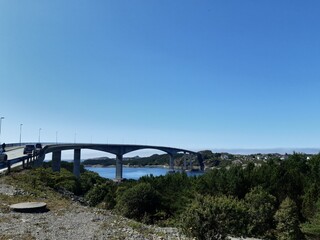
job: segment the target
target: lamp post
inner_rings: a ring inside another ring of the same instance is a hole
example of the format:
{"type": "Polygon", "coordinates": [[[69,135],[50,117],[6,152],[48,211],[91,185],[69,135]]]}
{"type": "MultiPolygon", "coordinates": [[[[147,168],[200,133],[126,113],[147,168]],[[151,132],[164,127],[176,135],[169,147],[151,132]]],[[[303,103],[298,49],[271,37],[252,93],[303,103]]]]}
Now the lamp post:
{"type": "Polygon", "coordinates": [[[41,130],[43,129],[39,128],[38,143],[39,142],[40,144],[40,138],[41,130]]]}
{"type": "Polygon", "coordinates": [[[56,131],[56,145],[58,141],[58,131],[56,131]]]}
{"type": "Polygon", "coordinates": [[[21,140],[22,126],[24,124],[20,124],[20,139],[19,143],[20,141],[20,147],[21,145],[21,140]]]}
{"type": "Polygon", "coordinates": [[[1,129],[2,121],[4,118],[5,117],[0,117],[0,144],[1,142],[1,129]]]}

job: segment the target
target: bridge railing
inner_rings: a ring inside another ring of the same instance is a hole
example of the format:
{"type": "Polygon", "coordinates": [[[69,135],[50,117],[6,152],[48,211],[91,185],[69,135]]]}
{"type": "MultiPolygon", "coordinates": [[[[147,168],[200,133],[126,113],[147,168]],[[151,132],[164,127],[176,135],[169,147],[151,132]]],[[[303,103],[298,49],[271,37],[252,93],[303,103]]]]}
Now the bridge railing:
{"type": "MultiPolygon", "coordinates": [[[[10,173],[11,171],[12,165],[16,164],[20,162],[22,162],[22,167],[25,168],[31,166],[37,159],[39,155],[39,153],[35,152],[33,154],[25,155],[22,156],[14,159],[7,160],[4,166],[4,168],[7,167],[7,173],[10,173]]],[[[10,145],[13,147],[14,147],[14,145],[10,145]]]]}
{"type": "MultiPolygon", "coordinates": [[[[6,145],[6,147],[18,147],[28,145],[34,145],[40,142],[23,142],[21,143],[5,143],[6,145]]],[[[42,145],[55,144],[56,144],[56,143],[50,142],[41,142],[42,145]]],[[[58,144],[62,144],[60,143],[58,143],[58,144]]]]}

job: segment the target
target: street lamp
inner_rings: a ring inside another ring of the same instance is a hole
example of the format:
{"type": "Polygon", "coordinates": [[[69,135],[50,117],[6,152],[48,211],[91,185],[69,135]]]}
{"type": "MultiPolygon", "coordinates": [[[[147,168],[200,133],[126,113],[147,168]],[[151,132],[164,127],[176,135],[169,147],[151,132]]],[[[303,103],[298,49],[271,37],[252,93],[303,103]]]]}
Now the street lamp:
{"type": "Polygon", "coordinates": [[[41,130],[43,129],[39,128],[38,142],[39,144],[40,142],[40,138],[41,130]]]}
{"type": "Polygon", "coordinates": [[[56,131],[56,145],[58,141],[58,131],[56,131]]]}
{"type": "Polygon", "coordinates": [[[21,145],[21,140],[22,126],[24,124],[20,124],[20,147],[21,145]]]}
{"type": "Polygon", "coordinates": [[[5,117],[0,117],[0,144],[1,142],[1,127],[2,121],[4,118],[5,117]]]}

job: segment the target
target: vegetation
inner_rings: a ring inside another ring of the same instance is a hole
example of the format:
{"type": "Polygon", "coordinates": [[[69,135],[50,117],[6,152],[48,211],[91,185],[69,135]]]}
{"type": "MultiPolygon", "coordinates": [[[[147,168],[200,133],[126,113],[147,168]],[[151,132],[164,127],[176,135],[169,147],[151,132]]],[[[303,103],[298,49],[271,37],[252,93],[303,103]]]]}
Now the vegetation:
{"type": "Polygon", "coordinates": [[[152,222],[155,214],[156,214],[161,202],[160,195],[151,185],[150,183],[140,183],[130,188],[125,190],[120,194],[118,194],[116,208],[118,212],[127,217],[130,218],[148,223],[152,222]]]}
{"type": "Polygon", "coordinates": [[[303,236],[300,229],[299,224],[298,213],[296,205],[294,201],[292,201],[288,196],[281,204],[278,211],[276,213],[275,218],[277,222],[277,239],[282,240],[299,240],[303,239],[303,236]]]}
{"type": "MultiPolygon", "coordinates": [[[[160,154],[155,154],[149,157],[136,157],[124,159],[124,163],[131,166],[138,166],[157,165],[168,165],[169,160],[169,156],[168,154],[164,154],[158,155],[160,154]]],[[[107,157],[103,157],[101,158],[89,159],[84,161],[83,164],[86,165],[91,165],[110,166],[115,165],[115,159],[105,158],[107,157]]],[[[175,156],[176,164],[182,166],[183,162],[181,162],[181,161],[183,154],[176,154],[175,156]]]]}
{"type": "Polygon", "coordinates": [[[246,231],[246,220],[247,218],[246,209],[243,203],[234,198],[223,196],[218,197],[198,195],[181,216],[181,223],[185,233],[200,240],[215,239],[227,239],[227,234],[243,235],[246,231]]]}
{"type": "Polygon", "coordinates": [[[146,223],[181,227],[186,234],[197,239],[224,239],[227,235],[259,237],[265,239],[303,239],[305,234],[308,239],[320,239],[320,201],[319,197],[320,175],[320,155],[314,155],[309,161],[305,155],[296,153],[289,156],[287,160],[271,159],[256,167],[253,163],[248,163],[246,167],[234,165],[227,168],[214,169],[199,177],[189,177],[185,174],[179,173],[158,177],[149,176],[141,178],[137,181],[131,180],[118,184],[100,177],[95,173],[83,170],[80,180],[72,176],[72,165],[64,163],[65,169],[58,173],[54,173],[48,168],[33,169],[28,181],[32,182],[36,189],[46,188],[57,189],[64,189],[83,197],[89,205],[113,210],[127,217],[146,223]]]}

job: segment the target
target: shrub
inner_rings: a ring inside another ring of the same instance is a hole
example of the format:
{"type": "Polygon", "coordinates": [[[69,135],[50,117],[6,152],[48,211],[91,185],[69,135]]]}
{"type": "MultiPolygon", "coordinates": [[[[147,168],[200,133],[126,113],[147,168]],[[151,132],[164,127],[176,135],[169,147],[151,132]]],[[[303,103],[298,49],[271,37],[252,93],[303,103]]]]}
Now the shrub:
{"type": "Polygon", "coordinates": [[[115,205],[115,188],[116,188],[114,184],[110,182],[106,182],[108,183],[99,184],[95,185],[86,195],[85,198],[88,202],[90,206],[95,206],[102,202],[104,202],[104,206],[108,209],[112,209],[115,205]]]}
{"type": "Polygon", "coordinates": [[[267,235],[271,235],[271,230],[273,229],[274,225],[273,217],[275,213],[275,209],[276,199],[275,197],[269,194],[260,187],[256,187],[249,192],[245,197],[245,203],[247,207],[247,211],[249,216],[248,230],[248,234],[250,235],[262,237],[267,237],[267,235]]]}
{"type": "Polygon", "coordinates": [[[148,223],[152,223],[154,219],[153,218],[156,213],[161,201],[160,200],[160,196],[158,192],[148,183],[140,183],[135,185],[131,188],[129,188],[123,191],[118,192],[116,208],[118,212],[127,217],[130,218],[148,223]]]}
{"type": "Polygon", "coordinates": [[[206,196],[201,196],[199,195],[189,206],[185,212],[181,215],[181,225],[183,230],[186,234],[199,240],[216,239],[226,239],[227,234],[243,235],[246,230],[246,208],[242,202],[230,197],[222,196],[218,197],[206,196]]]}
{"type": "Polygon", "coordinates": [[[299,226],[299,221],[297,208],[295,202],[291,200],[291,199],[287,197],[281,204],[278,210],[275,215],[275,219],[277,222],[277,239],[282,240],[299,240],[304,239],[299,226]]]}

